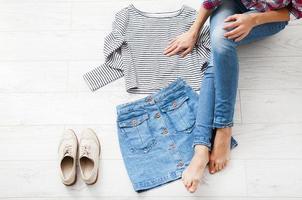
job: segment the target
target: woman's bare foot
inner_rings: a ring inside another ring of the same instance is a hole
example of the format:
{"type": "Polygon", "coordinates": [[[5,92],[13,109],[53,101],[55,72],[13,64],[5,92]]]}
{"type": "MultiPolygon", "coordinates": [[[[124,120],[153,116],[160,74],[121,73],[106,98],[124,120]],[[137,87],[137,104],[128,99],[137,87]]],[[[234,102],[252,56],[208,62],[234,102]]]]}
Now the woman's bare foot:
{"type": "Polygon", "coordinates": [[[182,179],[183,183],[188,191],[192,193],[196,191],[199,184],[203,176],[204,171],[206,166],[209,161],[209,148],[203,145],[195,145],[195,149],[194,147],[195,152],[193,157],[189,165],[184,171],[182,174],[182,179]]]}
{"type": "Polygon", "coordinates": [[[217,128],[216,131],[213,148],[210,155],[209,168],[209,172],[212,174],[217,172],[223,169],[227,164],[230,158],[230,153],[231,133],[231,127],[226,127],[228,128],[217,128]]]}

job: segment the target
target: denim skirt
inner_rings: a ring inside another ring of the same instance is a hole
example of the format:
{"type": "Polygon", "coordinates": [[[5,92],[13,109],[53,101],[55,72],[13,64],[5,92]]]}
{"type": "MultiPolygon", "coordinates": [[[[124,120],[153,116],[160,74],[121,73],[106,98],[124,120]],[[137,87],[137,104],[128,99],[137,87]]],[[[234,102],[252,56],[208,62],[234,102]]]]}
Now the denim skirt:
{"type": "Polygon", "coordinates": [[[178,78],[167,86],[155,93],[135,101],[117,106],[117,125],[119,144],[125,166],[129,177],[136,192],[141,192],[181,178],[182,172],[189,164],[193,155],[193,138],[199,95],[182,78],[178,78]]]}

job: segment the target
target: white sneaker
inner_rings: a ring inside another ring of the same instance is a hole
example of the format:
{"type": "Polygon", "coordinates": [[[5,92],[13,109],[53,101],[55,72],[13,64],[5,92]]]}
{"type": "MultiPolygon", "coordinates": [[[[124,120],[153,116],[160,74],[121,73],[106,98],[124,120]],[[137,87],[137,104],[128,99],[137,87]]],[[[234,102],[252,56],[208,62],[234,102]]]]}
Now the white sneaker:
{"type": "Polygon", "coordinates": [[[59,160],[60,170],[60,174],[63,184],[68,185],[68,186],[74,184],[76,180],[76,169],[77,149],[78,143],[77,138],[73,130],[69,129],[68,129],[64,131],[58,150],[59,160]]]}
{"type": "Polygon", "coordinates": [[[82,133],[79,146],[79,159],[78,159],[81,176],[83,180],[86,184],[94,184],[97,180],[99,168],[100,150],[100,144],[96,134],[92,129],[84,129],[82,133]]]}

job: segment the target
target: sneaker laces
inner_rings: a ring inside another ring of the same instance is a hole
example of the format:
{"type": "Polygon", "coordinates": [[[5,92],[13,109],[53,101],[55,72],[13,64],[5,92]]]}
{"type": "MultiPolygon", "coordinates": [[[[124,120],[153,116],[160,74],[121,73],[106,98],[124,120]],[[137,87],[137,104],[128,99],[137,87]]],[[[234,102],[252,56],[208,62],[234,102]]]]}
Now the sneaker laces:
{"type": "Polygon", "coordinates": [[[72,145],[65,145],[63,152],[64,152],[64,156],[68,155],[72,155],[72,145]]]}
{"type": "Polygon", "coordinates": [[[86,145],[84,145],[80,147],[80,152],[82,157],[83,156],[89,157],[91,147],[90,149],[90,146],[86,145]]]}

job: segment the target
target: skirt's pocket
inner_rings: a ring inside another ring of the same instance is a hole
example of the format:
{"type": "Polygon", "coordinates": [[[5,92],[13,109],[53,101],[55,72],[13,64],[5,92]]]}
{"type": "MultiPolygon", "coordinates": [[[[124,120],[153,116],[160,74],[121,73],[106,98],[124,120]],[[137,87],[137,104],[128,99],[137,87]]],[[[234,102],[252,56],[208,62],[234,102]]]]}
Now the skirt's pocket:
{"type": "Polygon", "coordinates": [[[121,131],[121,133],[127,143],[129,147],[131,152],[136,153],[148,153],[152,148],[156,142],[156,138],[155,138],[150,130],[148,120],[149,122],[149,117],[148,113],[144,112],[142,113],[135,114],[131,114],[127,115],[127,117],[120,121],[118,121],[118,125],[121,131]]]}
{"type": "Polygon", "coordinates": [[[190,133],[195,123],[196,119],[195,115],[193,111],[190,107],[188,103],[189,99],[189,95],[188,97],[185,92],[180,95],[175,95],[168,99],[164,101],[163,105],[160,106],[161,111],[166,114],[168,119],[170,120],[174,127],[176,131],[190,133]]]}

